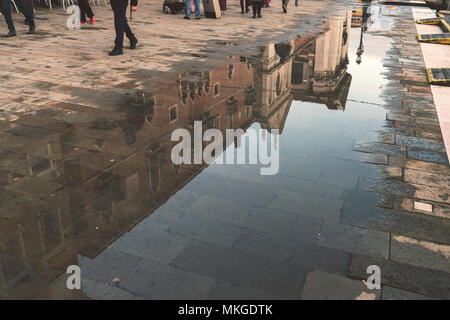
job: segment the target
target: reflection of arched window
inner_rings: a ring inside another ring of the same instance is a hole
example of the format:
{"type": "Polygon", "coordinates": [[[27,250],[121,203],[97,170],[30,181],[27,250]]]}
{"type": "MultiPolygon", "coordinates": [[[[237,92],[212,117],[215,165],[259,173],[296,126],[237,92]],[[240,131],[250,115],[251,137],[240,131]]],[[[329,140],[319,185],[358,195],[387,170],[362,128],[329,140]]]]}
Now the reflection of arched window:
{"type": "Polygon", "coordinates": [[[181,82],[181,87],[180,92],[181,100],[184,106],[186,104],[188,96],[188,90],[187,83],[184,81],[181,82]]]}
{"type": "Polygon", "coordinates": [[[276,83],[276,91],[278,97],[281,93],[281,78],[280,73],[278,73],[276,83]]]}
{"type": "Polygon", "coordinates": [[[211,79],[210,74],[209,72],[205,72],[203,77],[204,87],[205,90],[207,94],[208,93],[211,86],[211,79]]]}
{"type": "Polygon", "coordinates": [[[203,92],[203,84],[202,82],[198,82],[197,85],[197,91],[199,96],[202,96],[203,92]]]}
{"type": "Polygon", "coordinates": [[[232,80],[234,72],[234,66],[233,64],[229,64],[228,67],[228,79],[231,80],[232,80]]]}
{"type": "Polygon", "coordinates": [[[191,100],[194,100],[195,98],[196,91],[195,84],[196,83],[189,83],[189,92],[191,100]]]}
{"type": "Polygon", "coordinates": [[[234,97],[229,98],[226,105],[227,107],[228,124],[228,128],[232,128],[233,123],[232,122],[232,117],[237,111],[237,100],[234,99],[234,97]]]}
{"type": "Polygon", "coordinates": [[[245,105],[252,105],[255,101],[255,92],[253,86],[250,86],[246,88],[245,93],[245,105]]]}

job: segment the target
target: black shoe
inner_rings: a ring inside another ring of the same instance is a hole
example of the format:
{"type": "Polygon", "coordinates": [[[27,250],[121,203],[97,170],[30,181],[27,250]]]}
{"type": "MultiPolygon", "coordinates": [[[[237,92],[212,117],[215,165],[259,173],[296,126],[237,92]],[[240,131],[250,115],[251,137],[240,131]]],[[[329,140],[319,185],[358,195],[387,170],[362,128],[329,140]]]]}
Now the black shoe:
{"type": "Polygon", "coordinates": [[[254,20],[256,17],[256,15],[253,15],[254,20]]]}
{"type": "Polygon", "coordinates": [[[35,34],[36,30],[36,27],[34,21],[31,21],[29,25],[29,29],[28,34],[35,34]]]}
{"type": "Polygon", "coordinates": [[[112,51],[109,52],[109,55],[112,56],[122,55],[123,54],[123,50],[120,48],[114,47],[112,51]]]}
{"type": "Polygon", "coordinates": [[[138,42],[138,40],[136,37],[134,40],[130,40],[130,45],[129,49],[136,49],[136,46],[138,42]]]}
{"type": "Polygon", "coordinates": [[[287,13],[287,10],[285,6],[281,7],[283,8],[283,13],[287,13]]]}
{"type": "Polygon", "coordinates": [[[5,37],[6,38],[18,36],[17,35],[15,30],[11,31],[8,31],[10,32],[2,37],[5,37]]]}
{"type": "Polygon", "coordinates": [[[185,16],[184,19],[192,19],[189,17],[185,16]]]}
{"type": "Polygon", "coordinates": [[[262,18],[262,15],[260,14],[258,14],[257,18],[262,18]]]}
{"type": "Polygon", "coordinates": [[[244,14],[244,11],[242,9],[241,14],[244,14]]]}
{"type": "Polygon", "coordinates": [[[246,13],[247,13],[251,10],[249,8],[246,8],[246,13]]]}
{"type": "Polygon", "coordinates": [[[200,20],[202,18],[200,17],[196,17],[197,20],[200,20]]]}

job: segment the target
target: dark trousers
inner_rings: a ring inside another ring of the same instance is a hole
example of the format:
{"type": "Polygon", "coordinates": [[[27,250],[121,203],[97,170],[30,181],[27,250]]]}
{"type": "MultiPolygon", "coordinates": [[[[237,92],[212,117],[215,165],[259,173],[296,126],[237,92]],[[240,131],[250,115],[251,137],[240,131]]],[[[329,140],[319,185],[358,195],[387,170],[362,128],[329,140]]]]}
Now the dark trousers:
{"type": "Polygon", "coordinates": [[[226,0],[219,0],[220,9],[223,11],[225,11],[227,7],[226,4],[226,0]]]}
{"type": "Polygon", "coordinates": [[[246,12],[248,10],[249,6],[249,1],[247,0],[240,0],[241,11],[244,12],[246,12]],[[245,3],[245,8],[244,5],[244,1],[245,3]]]}
{"type": "Polygon", "coordinates": [[[115,44],[116,48],[121,48],[122,50],[123,46],[124,32],[128,39],[132,40],[136,39],[131,29],[128,24],[126,16],[126,12],[128,5],[128,0],[110,0],[111,6],[114,13],[114,20],[116,36],[115,40],[115,44]]]}
{"type": "Polygon", "coordinates": [[[131,0],[131,6],[138,6],[138,0],[131,0]]]}
{"type": "MultiPolygon", "coordinates": [[[[1,8],[2,11],[6,22],[10,31],[14,31],[15,29],[14,24],[12,19],[11,8],[11,1],[9,0],[0,0],[1,8]]],[[[34,23],[33,13],[32,12],[27,5],[25,0],[16,0],[15,2],[18,7],[25,17],[29,23],[34,23]]]]}
{"type": "Polygon", "coordinates": [[[253,8],[253,13],[254,17],[256,15],[261,15],[261,10],[263,3],[263,1],[253,0],[253,5],[252,10],[253,8]]]}
{"type": "Polygon", "coordinates": [[[289,2],[289,0],[282,0],[282,6],[287,7],[287,6],[289,2]]]}
{"type": "Polygon", "coordinates": [[[82,22],[86,22],[86,15],[89,19],[90,18],[94,17],[94,14],[91,8],[88,0],[78,0],[78,4],[80,8],[80,21],[82,22]]]}

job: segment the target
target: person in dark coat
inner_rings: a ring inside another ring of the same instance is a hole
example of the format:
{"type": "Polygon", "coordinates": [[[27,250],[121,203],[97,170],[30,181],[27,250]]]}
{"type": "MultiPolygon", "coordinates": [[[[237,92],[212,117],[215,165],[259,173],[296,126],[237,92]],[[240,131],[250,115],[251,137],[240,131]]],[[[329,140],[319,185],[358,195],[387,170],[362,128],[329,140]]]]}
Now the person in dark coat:
{"type": "MultiPolygon", "coordinates": [[[[17,35],[13,21],[12,17],[11,8],[11,0],[0,0],[0,9],[3,15],[8,26],[9,31],[10,32],[3,37],[13,37],[17,35]]],[[[25,17],[26,22],[29,26],[28,34],[34,34],[36,30],[33,13],[27,5],[25,0],[16,0],[15,2],[18,7],[25,17]]]]}
{"type": "Polygon", "coordinates": [[[219,0],[220,9],[223,11],[226,11],[226,0],[219,0]]]}
{"type": "Polygon", "coordinates": [[[241,14],[248,13],[250,9],[249,8],[249,0],[240,0],[241,12],[241,14]],[[245,6],[244,8],[244,4],[245,2],[245,6]]]}
{"type": "Polygon", "coordinates": [[[290,0],[282,0],[282,5],[283,13],[287,13],[287,8],[289,1],[290,0]]]}
{"type": "Polygon", "coordinates": [[[261,13],[261,9],[263,5],[263,0],[253,0],[253,18],[260,18],[262,17],[261,13]]]}
{"type": "Polygon", "coordinates": [[[114,13],[114,21],[116,36],[115,41],[115,45],[112,51],[109,52],[109,55],[114,56],[123,54],[123,47],[124,33],[125,33],[130,42],[130,49],[135,49],[138,42],[138,40],[133,33],[127,21],[126,15],[126,11],[128,6],[128,0],[110,0],[111,6],[114,13]]]}

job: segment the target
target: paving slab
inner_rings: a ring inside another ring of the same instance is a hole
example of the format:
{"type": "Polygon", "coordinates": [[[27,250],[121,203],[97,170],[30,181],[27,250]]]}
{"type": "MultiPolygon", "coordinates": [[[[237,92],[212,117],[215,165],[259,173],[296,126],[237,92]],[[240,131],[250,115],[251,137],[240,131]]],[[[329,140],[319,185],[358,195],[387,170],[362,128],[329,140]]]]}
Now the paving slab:
{"type": "Polygon", "coordinates": [[[308,273],[302,293],[301,300],[378,300],[380,297],[380,290],[375,289],[369,291],[362,281],[349,279],[345,277],[327,273],[322,271],[314,271],[309,273],[308,273]]]}
{"type": "Polygon", "coordinates": [[[389,245],[390,237],[389,233],[365,229],[337,223],[325,222],[320,232],[320,236],[318,241],[318,245],[329,247],[342,250],[349,252],[354,252],[365,253],[373,255],[380,256],[387,258],[389,255],[389,245]]]}

